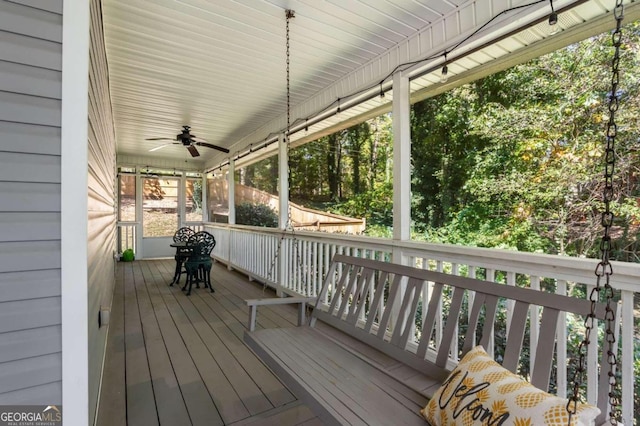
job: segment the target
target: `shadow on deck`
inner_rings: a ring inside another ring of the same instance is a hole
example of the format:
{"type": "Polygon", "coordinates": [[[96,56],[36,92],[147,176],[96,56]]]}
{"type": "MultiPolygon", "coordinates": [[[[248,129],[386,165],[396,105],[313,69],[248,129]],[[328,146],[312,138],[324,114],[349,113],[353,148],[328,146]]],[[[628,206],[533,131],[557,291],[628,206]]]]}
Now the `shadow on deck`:
{"type": "MultiPolygon", "coordinates": [[[[219,263],[214,264],[212,278],[215,294],[201,288],[193,290],[188,298],[178,286],[168,287],[173,274],[174,260],[149,260],[118,264],[117,275],[97,422],[98,426],[139,425],[302,425],[309,426],[322,424],[242,342],[248,314],[244,299],[276,296],[269,288],[264,292],[259,284],[249,282],[245,276],[228,270],[219,263]]],[[[292,326],[296,324],[296,310],[292,305],[261,308],[258,327],[292,326]]]]}

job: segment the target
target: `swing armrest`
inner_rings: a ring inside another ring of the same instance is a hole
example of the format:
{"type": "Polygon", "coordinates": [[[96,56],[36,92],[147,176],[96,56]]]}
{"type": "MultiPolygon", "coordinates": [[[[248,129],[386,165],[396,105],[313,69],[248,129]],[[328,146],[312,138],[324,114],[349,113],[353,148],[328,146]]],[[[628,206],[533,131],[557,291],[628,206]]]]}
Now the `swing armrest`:
{"type": "Polygon", "coordinates": [[[305,322],[305,310],[307,303],[314,303],[317,299],[313,297],[287,297],[283,298],[254,299],[250,299],[245,301],[249,309],[249,320],[248,327],[250,332],[255,330],[256,319],[257,315],[257,306],[266,305],[299,304],[298,325],[303,325],[305,322]]]}

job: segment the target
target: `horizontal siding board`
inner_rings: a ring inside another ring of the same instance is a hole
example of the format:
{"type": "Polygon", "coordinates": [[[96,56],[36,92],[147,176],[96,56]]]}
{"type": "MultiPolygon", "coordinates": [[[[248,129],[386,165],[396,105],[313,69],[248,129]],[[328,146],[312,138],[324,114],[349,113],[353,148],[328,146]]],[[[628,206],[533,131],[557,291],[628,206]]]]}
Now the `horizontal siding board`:
{"type": "Polygon", "coordinates": [[[43,155],[5,152],[0,155],[0,181],[35,182],[59,183],[61,176],[60,156],[43,155]]]}
{"type": "Polygon", "coordinates": [[[6,273],[0,273],[0,302],[42,298],[60,296],[61,277],[59,268],[50,270],[42,270],[22,272],[6,273]]]}
{"type": "Polygon", "coordinates": [[[0,394],[20,389],[28,388],[62,380],[61,361],[61,353],[59,353],[50,354],[8,362],[0,363],[0,394]]]}
{"type": "Polygon", "coordinates": [[[99,328],[95,317],[101,305],[110,305],[115,282],[113,253],[115,249],[116,221],[116,144],[109,86],[109,76],[105,50],[100,0],[91,0],[91,16],[89,64],[88,121],[88,206],[88,293],[89,325],[89,382],[90,420],[94,417],[101,379],[104,351],[107,333],[104,328],[99,328]]]}
{"type": "Polygon", "coordinates": [[[29,124],[0,121],[0,151],[9,152],[15,152],[39,154],[50,155],[60,155],[60,151],[61,131],[59,126],[44,126],[29,124]]]}
{"type": "Polygon", "coordinates": [[[0,91],[4,91],[57,99],[61,99],[61,72],[59,71],[33,67],[28,65],[21,64],[4,61],[0,61],[0,91]]]}
{"type": "Polygon", "coordinates": [[[61,301],[60,297],[50,297],[48,298],[34,299],[5,302],[0,303],[0,333],[19,330],[56,325],[60,324],[61,320],[61,301]]]}
{"type": "Polygon", "coordinates": [[[0,2],[0,26],[3,30],[38,38],[59,43],[62,43],[62,15],[47,12],[42,10],[5,1],[0,2]]]}
{"type": "Polygon", "coordinates": [[[61,339],[61,252],[60,248],[61,172],[61,136],[62,0],[1,0],[0,8],[0,404],[60,404],[62,392],[61,339]]]}
{"type": "Polygon", "coordinates": [[[54,70],[62,71],[62,44],[4,31],[0,30],[0,60],[2,60],[54,70]]]}
{"type": "Polygon", "coordinates": [[[60,213],[50,212],[36,213],[12,212],[14,213],[3,212],[0,216],[0,242],[34,241],[51,240],[60,240],[61,236],[60,229],[60,213]]]}
{"type": "Polygon", "coordinates": [[[19,4],[54,13],[58,14],[62,14],[63,9],[62,5],[64,0],[48,0],[44,1],[40,0],[7,0],[13,3],[19,4]]]}
{"type": "MultiPolygon", "coordinates": [[[[89,171],[89,179],[92,179],[96,182],[89,182],[94,183],[97,188],[103,188],[105,193],[107,194],[107,198],[112,200],[114,196],[113,192],[115,175],[114,171],[115,167],[115,163],[114,158],[111,158],[109,162],[101,161],[100,164],[90,152],[89,158],[90,162],[89,171]]],[[[90,141],[90,147],[91,145],[91,139],[90,141]]]]}
{"type": "Polygon", "coordinates": [[[60,241],[36,241],[34,242],[22,242],[0,243],[0,273],[5,272],[14,272],[38,270],[53,269],[60,268],[60,241]]]}
{"type": "Polygon", "coordinates": [[[88,192],[89,202],[88,209],[94,211],[109,211],[114,214],[116,201],[114,198],[114,187],[113,185],[109,188],[103,186],[95,177],[90,174],[88,177],[88,192]]]}
{"type": "Polygon", "coordinates": [[[34,357],[61,351],[61,325],[50,326],[9,332],[0,334],[0,362],[6,362],[25,358],[34,357]]]}
{"type": "Polygon", "coordinates": [[[0,211],[9,212],[60,212],[61,204],[60,196],[61,196],[60,184],[13,182],[4,182],[0,181],[0,198],[2,201],[0,211]]]}
{"type": "Polygon", "coordinates": [[[7,92],[0,92],[0,120],[5,121],[52,126],[60,126],[61,122],[61,100],[31,96],[7,92]]]}
{"type": "Polygon", "coordinates": [[[0,405],[33,405],[62,405],[62,382],[60,381],[50,383],[0,394],[0,405]]]}

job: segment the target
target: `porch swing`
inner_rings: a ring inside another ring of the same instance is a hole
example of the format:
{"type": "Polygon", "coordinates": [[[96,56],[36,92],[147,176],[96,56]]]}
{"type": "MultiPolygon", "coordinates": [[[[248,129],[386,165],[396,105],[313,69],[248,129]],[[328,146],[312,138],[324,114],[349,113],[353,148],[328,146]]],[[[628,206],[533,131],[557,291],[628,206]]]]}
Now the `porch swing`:
{"type": "MultiPolygon", "coordinates": [[[[617,319],[619,312],[610,283],[613,215],[611,209],[617,128],[615,117],[619,102],[618,87],[623,2],[616,0],[614,14],[616,25],[612,40],[615,51],[612,61],[612,77],[608,108],[609,116],[606,131],[602,224],[601,259],[595,271],[596,283],[587,300],[499,284],[492,282],[379,261],[335,254],[317,298],[297,297],[249,300],[249,331],[245,333],[245,341],[298,397],[314,409],[321,419],[332,424],[417,424],[415,402],[429,400],[420,413],[431,424],[474,424],[478,420],[500,425],[513,412],[537,415],[531,424],[583,424],[584,418],[616,425],[620,417],[616,372],[618,366],[617,319]],[[515,375],[521,351],[527,316],[531,306],[542,307],[541,343],[556,338],[556,327],[562,311],[585,316],[583,339],[578,348],[577,363],[571,385],[572,395],[566,399],[547,394],[554,348],[539,343],[530,384],[515,375]],[[365,359],[358,349],[344,347],[344,338],[316,329],[319,320],[422,375],[422,391],[408,389],[406,383],[365,359]],[[600,365],[597,408],[580,403],[580,391],[587,369],[587,351],[596,332],[598,320],[604,320],[606,345],[600,365]],[[502,367],[484,352],[492,333],[498,299],[512,300],[515,306],[508,334],[502,367]],[[300,304],[298,328],[255,330],[257,306],[293,303],[300,304]],[[457,365],[451,365],[457,356],[451,349],[456,336],[463,299],[469,291],[475,292],[461,352],[464,356],[457,365]],[[417,343],[411,343],[417,306],[425,282],[435,283],[417,343]],[[445,285],[452,289],[448,314],[442,318],[436,318],[445,285]],[[430,346],[436,322],[444,322],[438,347],[430,346]],[[466,398],[486,391],[484,397],[494,406],[480,405],[480,395],[459,410],[466,398]],[[305,306],[314,301],[311,319],[306,327],[305,306]],[[552,403],[544,413],[536,412],[541,401],[552,403]],[[495,385],[501,399],[496,400],[488,388],[495,385]],[[486,315],[481,331],[479,320],[481,311],[486,315]],[[480,344],[476,346],[476,331],[481,332],[480,344]]],[[[294,15],[287,10],[287,130],[285,134],[288,154],[290,148],[289,21],[294,15]]],[[[280,254],[285,232],[295,233],[289,208],[287,224],[278,245],[269,276],[280,254]]],[[[296,245],[295,254],[300,265],[299,252],[296,245]]]]}

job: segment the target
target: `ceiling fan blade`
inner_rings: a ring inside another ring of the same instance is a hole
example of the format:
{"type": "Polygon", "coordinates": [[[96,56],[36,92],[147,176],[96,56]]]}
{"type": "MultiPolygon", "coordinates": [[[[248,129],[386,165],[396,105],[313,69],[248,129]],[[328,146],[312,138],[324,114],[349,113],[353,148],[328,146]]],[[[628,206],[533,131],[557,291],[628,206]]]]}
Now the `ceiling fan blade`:
{"type": "Polygon", "coordinates": [[[193,157],[197,157],[201,155],[199,153],[195,146],[191,145],[190,145],[188,146],[187,147],[188,151],[189,151],[192,156],[193,157]]]}
{"type": "Polygon", "coordinates": [[[166,143],[153,148],[148,151],[151,152],[159,150],[169,145],[176,144],[174,143],[166,143]]]}
{"type": "Polygon", "coordinates": [[[172,141],[175,139],[165,138],[148,138],[144,140],[155,141],[159,141],[163,140],[172,141]]]}
{"type": "Polygon", "coordinates": [[[208,143],[204,142],[196,142],[196,145],[202,146],[218,150],[225,153],[229,153],[229,150],[226,148],[208,143]]]}

